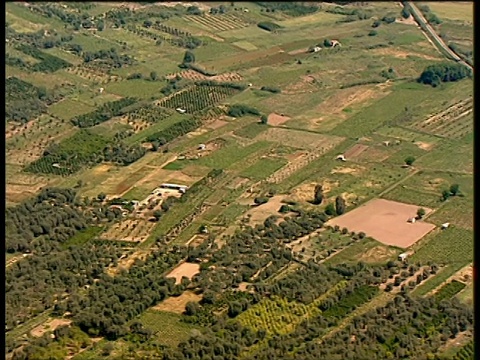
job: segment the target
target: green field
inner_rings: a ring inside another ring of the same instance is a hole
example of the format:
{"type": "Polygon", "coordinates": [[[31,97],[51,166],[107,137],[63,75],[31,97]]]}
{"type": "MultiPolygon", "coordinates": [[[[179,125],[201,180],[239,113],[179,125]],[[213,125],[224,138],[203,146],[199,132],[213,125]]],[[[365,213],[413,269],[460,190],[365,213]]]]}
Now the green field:
{"type": "MultiPolygon", "coordinates": [[[[402,4],[393,2],[214,2],[192,3],[6,2],[6,79],[6,101],[6,237],[6,358],[99,360],[168,359],[348,359],[358,357],[376,359],[448,356],[466,340],[450,336],[457,328],[462,336],[473,330],[473,283],[458,270],[470,271],[474,251],[473,166],[474,122],[473,79],[429,41],[419,27],[402,18],[402,4]],[[389,246],[357,233],[325,226],[337,213],[331,209],[342,197],[348,212],[372,199],[382,198],[432,209],[423,220],[437,227],[406,250],[389,246]],[[380,283],[433,264],[430,276],[411,291],[378,292],[380,283]],[[117,199],[142,201],[164,183],[188,184],[186,191],[162,192],[161,200],[124,208],[121,215],[111,206],[117,199]],[[50,319],[72,320],[72,333],[65,327],[36,336],[50,319]],[[429,310],[423,302],[409,301],[410,297],[435,296],[429,310]],[[442,193],[457,184],[460,190],[443,202],[442,193]],[[398,254],[409,251],[408,266],[400,267],[398,254]],[[415,157],[411,166],[404,166],[408,157],[415,157]],[[407,341],[410,335],[422,341],[407,341]]],[[[442,23],[433,27],[439,36],[469,62],[473,60],[473,8],[471,3],[423,3],[442,23]]]]}
{"type": "Polygon", "coordinates": [[[196,328],[182,322],[179,315],[172,313],[153,310],[148,310],[144,313],[143,313],[139,320],[146,328],[153,330],[156,338],[162,343],[168,345],[173,345],[186,340],[192,335],[192,331],[196,328]]]}

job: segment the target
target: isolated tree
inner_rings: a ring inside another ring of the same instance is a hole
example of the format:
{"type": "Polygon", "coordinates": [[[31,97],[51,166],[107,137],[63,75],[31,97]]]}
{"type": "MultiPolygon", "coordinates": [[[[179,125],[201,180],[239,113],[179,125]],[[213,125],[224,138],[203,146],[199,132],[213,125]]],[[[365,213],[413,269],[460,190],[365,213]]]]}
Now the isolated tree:
{"type": "Polygon", "coordinates": [[[314,191],[314,199],[313,203],[317,205],[319,205],[322,203],[323,199],[323,186],[321,185],[316,185],[314,191]]]}
{"type": "Polygon", "coordinates": [[[268,122],[268,117],[266,115],[262,115],[260,119],[261,124],[267,124],[268,122]]]}
{"type": "Polygon", "coordinates": [[[162,215],[162,212],[159,210],[155,210],[153,213],[154,218],[155,216],[156,221],[159,221],[162,215]]]}
{"type": "Polygon", "coordinates": [[[257,197],[254,199],[254,203],[258,205],[264,204],[268,202],[268,198],[266,197],[257,197]]]}
{"type": "Polygon", "coordinates": [[[97,25],[97,30],[99,31],[103,31],[105,28],[105,23],[102,21],[100,21],[97,25]]]}
{"type": "Polygon", "coordinates": [[[448,190],[444,190],[442,193],[442,201],[446,201],[451,195],[451,192],[448,190]]]}
{"type": "Polygon", "coordinates": [[[325,39],[323,43],[325,47],[331,47],[332,45],[332,43],[330,39],[325,39]]]}
{"type": "Polygon", "coordinates": [[[291,210],[289,206],[285,204],[283,205],[282,205],[278,211],[281,213],[287,213],[291,210]]]}
{"type": "Polygon", "coordinates": [[[192,51],[187,50],[184,55],[183,62],[184,64],[193,63],[195,62],[195,56],[192,51]]]}
{"type": "Polygon", "coordinates": [[[452,196],[454,196],[458,195],[459,191],[459,184],[452,184],[450,187],[450,192],[452,196]]]}
{"type": "Polygon", "coordinates": [[[422,217],[425,216],[426,212],[425,209],[421,208],[420,207],[417,211],[417,217],[420,219],[424,218],[422,217]]]}
{"type": "Polygon", "coordinates": [[[401,16],[406,19],[408,19],[409,18],[411,14],[410,15],[410,11],[406,5],[402,10],[401,12],[401,16]]]}
{"type": "Polygon", "coordinates": [[[193,301],[190,301],[186,304],[185,309],[185,314],[189,316],[193,316],[194,315],[198,312],[199,308],[200,307],[198,303],[193,301]]]}
{"type": "Polygon", "coordinates": [[[337,196],[335,202],[335,207],[336,213],[337,215],[341,215],[345,212],[346,206],[345,200],[340,196],[337,196]]]}
{"type": "Polygon", "coordinates": [[[335,208],[333,204],[331,203],[327,205],[325,209],[325,214],[329,215],[330,216],[335,214],[335,208]]]}
{"type": "Polygon", "coordinates": [[[97,199],[103,202],[106,198],[106,194],[102,193],[100,193],[97,197],[97,199]]]}
{"type": "Polygon", "coordinates": [[[157,80],[158,76],[156,72],[154,71],[153,70],[150,74],[150,79],[153,81],[157,80]]]}
{"type": "Polygon", "coordinates": [[[404,161],[406,165],[411,166],[415,161],[416,160],[415,157],[411,156],[408,156],[404,161]]]}

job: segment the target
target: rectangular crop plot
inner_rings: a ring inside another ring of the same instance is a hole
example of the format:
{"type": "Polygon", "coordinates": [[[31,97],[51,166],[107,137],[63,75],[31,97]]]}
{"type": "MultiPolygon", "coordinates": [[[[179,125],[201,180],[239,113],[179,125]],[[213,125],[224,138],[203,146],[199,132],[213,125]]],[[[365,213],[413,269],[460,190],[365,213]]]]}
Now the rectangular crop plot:
{"type": "MultiPolygon", "coordinates": [[[[327,225],[345,227],[350,231],[361,232],[387,245],[406,248],[412,245],[421,238],[435,228],[435,225],[419,221],[414,223],[407,222],[408,219],[416,216],[418,206],[380,199],[375,199],[343,215],[329,221],[327,225]]],[[[427,213],[431,211],[430,209],[425,209],[427,213]]]]}
{"type": "Polygon", "coordinates": [[[267,131],[260,134],[257,139],[261,140],[274,141],[286,146],[289,146],[295,148],[308,149],[323,150],[331,148],[333,146],[338,144],[342,138],[335,136],[319,134],[298,130],[278,128],[269,128],[267,131]]]}
{"type": "Polygon", "coordinates": [[[451,226],[448,229],[430,234],[426,239],[426,243],[415,252],[411,257],[411,261],[420,261],[424,262],[431,261],[439,264],[443,263],[457,265],[457,267],[461,265],[463,266],[473,261],[474,240],[473,236],[473,232],[474,231],[451,226]]]}
{"type": "Polygon", "coordinates": [[[195,86],[176,93],[172,96],[160,101],[158,105],[164,107],[173,109],[182,108],[188,113],[196,112],[211,106],[215,105],[228,97],[240,92],[237,90],[232,88],[219,86],[195,86]]]}
{"type": "Polygon", "coordinates": [[[190,21],[215,32],[231,30],[236,29],[241,29],[250,25],[240,17],[234,14],[230,14],[212,15],[206,14],[202,16],[190,15],[184,17],[186,20],[190,21]]]}

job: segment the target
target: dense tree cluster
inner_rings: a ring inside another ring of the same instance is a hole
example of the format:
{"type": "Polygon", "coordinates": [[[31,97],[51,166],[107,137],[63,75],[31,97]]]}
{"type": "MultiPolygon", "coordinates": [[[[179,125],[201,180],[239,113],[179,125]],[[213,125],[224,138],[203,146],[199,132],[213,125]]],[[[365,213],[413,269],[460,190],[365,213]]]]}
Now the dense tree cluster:
{"type": "Polygon", "coordinates": [[[227,114],[230,116],[235,117],[241,117],[249,115],[254,115],[261,116],[260,111],[257,110],[257,109],[247,105],[241,104],[234,104],[229,107],[227,114]]]}
{"type": "Polygon", "coordinates": [[[201,121],[192,117],[191,119],[186,119],[174,124],[173,124],[165,129],[148,136],[145,140],[149,142],[154,142],[160,145],[164,145],[170,142],[178,137],[182,136],[196,129],[201,125],[201,121]]]}
{"type": "Polygon", "coordinates": [[[135,98],[128,97],[117,100],[108,102],[99,107],[95,110],[89,113],[81,115],[75,117],[71,120],[72,124],[81,128],[91,127],[97,125],[110,119],[113,117],[118,116],[124,114],[123,109],[133,104],[137,101],[135,98]]]}
{"type": "Polygon", "coordinates": [[[66,68],[72,66],[70,63],[60,58],[50,54],[48,54],[31,45],[25,44],[21,44],[17,46],[17,49],[30,56],[40,61],[29,68],[33,71],[44,72],[51,73],[61,69],[66,68]]]}
{"type": "Polygon", "coordinates": [[[317,12],[321,8],[315,3],[311,3],[289,2],[255,2],[260,6],[265,9],[266,12],[273,12],[277,11],[282,12],[290,16],[302,16],[310,14],[317,12]]]}
{"type": "Polygon", "coordinates": [[[455,63],[440,63],[442,64],[428,65],[422,73],[418,79],[418,82],[430,85],[434,87],[438,86],[442,82],[452,82],[457,81],[470,76],[470,72],[466,67],[461,64],[455,63]]]}
{"type": "Polygon", "coordinates": [[[44,152],[41,158],[29,164],[25,170],[36,173],[67,175],[74,173],[85,166],[90,166],[104,161],[109,162],[114,162],[120,165],[128,165],[143,157],[147,151],[140,145],[126,145],[121,142],[116,137],[109,139],[85,129],[82,129],[70,137],[59,142],[51,144],[44,152]]]}
{"type": "Polygon", "coordinates": [[[274,32],[282,28],[281,26],[275,23],[267,21],[263,21],[258,23],[257,26],[262,29],[270,32],[274,32]]]}
{"type": "Polygon", "coordinates": [[[83,59],[85,63],[90,63],[92,62],[96,64],[98,63],[110,66],[114,68],[120,68],[127,65],[131,65],[134,63],[134,59],[129,56],[130,55],[124,54],[122,55],[117,53],[117,51],[114,47],[109,50],[100,50],[96,52],[83,52],[83,59]]]}
{"type": "Polygon", "coordinates": [[[60,96],[52,91],[48,91],[44,88],[39,88],[29,83],[15,77],[8,77],[5,82],[5,117],[6,121],[18,121],[24,123],[34,119],[41,114],[46,112],[47,106],[61,99],[60,96]]]}

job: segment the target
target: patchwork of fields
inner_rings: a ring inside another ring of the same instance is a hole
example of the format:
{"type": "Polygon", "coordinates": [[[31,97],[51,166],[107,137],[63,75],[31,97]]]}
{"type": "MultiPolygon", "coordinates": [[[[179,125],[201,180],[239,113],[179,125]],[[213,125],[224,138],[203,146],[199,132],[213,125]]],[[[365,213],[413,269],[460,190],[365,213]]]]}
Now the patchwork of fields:
{"type": "MultiPolygon", "coordinates": [[[[453,359],[454,354],[470,354],[473,314],[473,280],[469,271],[473,258],[473,79],[428,42],[400,3],[234,3],[222,2],[186,3],[12,2],[6,4],[6,359],[67,359],[308,359],[407,358],[413,354],[426,354],[426,359],[453,359]],[[418,80],[431,75],[431,85],[418,80]]],[[[473,61],[473,14],[470,2],[417,3],[444,41],[467,61],[473,61]]]]}

